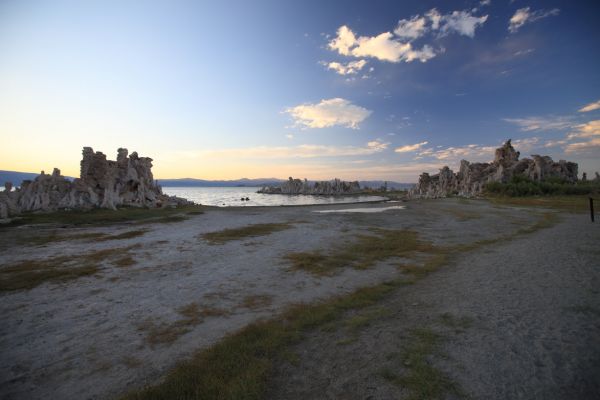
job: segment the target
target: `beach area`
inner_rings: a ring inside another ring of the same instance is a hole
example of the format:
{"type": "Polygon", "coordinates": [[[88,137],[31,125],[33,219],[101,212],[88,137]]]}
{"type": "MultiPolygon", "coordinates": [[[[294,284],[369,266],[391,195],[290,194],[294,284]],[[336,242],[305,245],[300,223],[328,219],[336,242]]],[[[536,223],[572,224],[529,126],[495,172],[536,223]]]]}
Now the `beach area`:
{"type": "Polygon", "coordinates": [[[158,220],[89,225],[51,224],[13,226],[0,229],[1,326],[0,331],[0,392],[2,399],[112,399],[160,383],[175,366],[256,322],[280,318],[289,308],[349,297],[358,290],[395,282],[389,293],[365,306],[344,309],[342,313],[308,328],[273,359],[264,383],[269,398],[343,398],[356,399],[419,398],[405,381],[422,361],[440,377],[443,398],[580,398],[595,398],[600,392],[596,378],[600,371],[600,313],[598,224],[590,223],[588,215],[552,208],[532,207],[479,200],[452,198],[391,203],[327,205],[284,207],[204,207],[158,220]],[[47,263],[67,270],[87,267],[87,272],[44,279],[23,285],[15,269],[29,266],[31,272],[41,272],[47,263]],[[422,343],[416,359],[407,358],[414,343],[422,343]],[[381,213],[355,211],[382,208],[381,213]],[[370,248],[376,242],[384,248],[370,248]]]}

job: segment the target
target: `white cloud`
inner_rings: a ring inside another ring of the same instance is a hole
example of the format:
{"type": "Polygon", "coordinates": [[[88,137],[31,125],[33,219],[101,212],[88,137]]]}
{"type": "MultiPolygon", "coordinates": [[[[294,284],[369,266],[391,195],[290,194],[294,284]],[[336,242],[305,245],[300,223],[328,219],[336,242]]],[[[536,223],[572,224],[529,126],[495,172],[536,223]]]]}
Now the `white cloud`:
{"type": "Polygon", "coordinates": [[[376,58],[382,61],[386,61],[395,63],[403,61],[408,62],[415,60],[425,62],[434,57],[435,53],[429,45],[425,45],[421,50],[413,49],[411,43],[403,43],[394,39],[392,33],[385,32],[373,37],[358,37],[355,47],[351,48],[351,54],[356,57],[369,57],[376,58]]]}
{"type": "Polygon", "coordinates": [[[291,139],[290,140],[294,138],[294,135],[292,134],[287,134],[285,135],[287,139],[291,139]]]}
{"type": "Polygon", "coordinates": [[[491,0],[481,0],[480,2],[480,6],[487,6],[491,5],[491,0]]]}
{"type": "Polygon", "coordinates": [[[338,52],[343,55],[350,55],[350,48],[356,44],[356,38],[354,34],[348,27],[344,25],[338,29],[336,38],[331,41],[328,45],[330,49],[338,52]]]}
{"type": "Polygon", "coordinates": [[[411,145],[407,145],[400,147],[396,148],[394,151],[397,153],[413,152],[419,150],[424,146],[428,144],[428,143],[429,142],[425,141],[424,142],[418,143],[411,145]]]}
{"type": "Polygon", "coordinates": [[[526,7],[517,10],[514,15],[510,18],[508,28],[509,32],[514,33],[518,31],[523,25],[551,16],[559,15],[560,10],[557,8],[550,10],[544,10],[530,11],[530,7],[526,7]]]}
{"type": "Polygon", "coordinates": [[[564,116],[551,116],[549,117],[538,117],[516,118],[505,118],[504,121],[517,125],[523,131],[536,131],[559,130],[571,128],[573,125],[573,118],[564,116]]]}
{"type": "Polygon", "coordinates": [[[600,109],[600,100],[597,101],[589,104],[588,104],[577,111],[582,112],[588,112],[600,109]]]}
{"type": "Polygon", "coordinates": [[[394,34],[400,38],[413,40],[418,38],[424,35],[427,30],[426,24],[427,22],[426,18],[416,15],[409,20],[405,19],[401,19],[398,23],[398,25],[394,31],[394,34]]]}
{"type": "Polygon", "coordinates": [[[453,32],[473,38],[477,27],[482,25],[488,20],[488,14],[480,17],[473,16],[470,11],[455,11],[450,14],[442,16],[440,28],[441,35],[445,35],[453,32]]]}
{"type": "Polygon", "coordinates": [[[348,100],[340,98],[335,98],[331,99],[323,100],[316,104],[304,104],[286,109],[285,112],[289,113],[295,121],[296,124],[309,128],[322,128],[336,126],[342,126],[357,129],[360,123],[366,119],[371,113],[371,111],[359,106],[353,104],[348,100]]]}
{"type": "MultiPolygon", "coordinates": [[[[342,55],[360,58],[369,57],[384,61],[396,63],[401,62],[411,62],[415,60],[426,62],[445,50],[435,51],[430,44],[423,45],[420,49],[412,46],[412,41],[422,37],[427,33],[437,31],[438,37],[454,33],[474,38],[476,28],[482,26],[488,19],[487,15],[479,17],[473,15],[473,11],[454,11],[448,14],[442,15],[436,9],[432,9],[422,16],[417,14],[409,19],[401,19],[393,32],[386,31],[374,36],[357,36],[349,27],[345,25],[338,28],[336,37],[328,43],[328,48],[342,55]]],[[[336,63],[331,69],[338,69],[344,65],[336,63]]]]}
{"type": "Polygon", "coordinates": [[[357,74],[367,63],[367,61],[363,59],[355,61],[349,62],[346,64],[336,62],[324,63],[328,69],[332,70],[341,75],[346,75],[357,74]]]}

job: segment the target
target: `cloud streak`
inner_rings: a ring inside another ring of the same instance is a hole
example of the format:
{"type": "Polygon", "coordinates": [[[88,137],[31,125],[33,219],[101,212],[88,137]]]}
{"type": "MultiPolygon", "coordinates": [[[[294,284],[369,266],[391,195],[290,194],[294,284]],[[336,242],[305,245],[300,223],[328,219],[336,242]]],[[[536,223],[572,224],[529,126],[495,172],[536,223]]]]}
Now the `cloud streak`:
{"type": "Polygon", "coordinates": [[[397,153],[403,153],[412,152],[416,151],[420,149],[424,146],[428,144],[428,143],[429,142],[425,141],[423,142],[410,145],[406,145],[401,147],[396,148],[394,151],[397,153]]]}
{"type": "Polygon", "coordinates": [[[577,111],[580,112],[588,112],[600,109],[600,100],[598,100],[598,101],[588,104],[577,111]]]}
{"type": "Polygon", "coordinates": [[[508,28],[509,33],[516,33],[520,28],[526,24],[531,23],[544,18],[551,16],[555,16],[559,14],[560,10],[556,8],[549,10],[543,10],[531,11],[530,7],[526,7],[517,10],[514,15],[510,18],[508,28]]]}
{"type": "Polygon", "coordinates": [[[557,116],[541,117],[531,116],[533,117],[519,118],[504,118],[504,121],[519,126],[521,131],[538,131],[559,130],[568,129],[573,127],[573,118],[568,116],[557,116]]]}
{"type": "Polygon", "coordinates": [[[280,159],[332,157],[366,156],[379,153],[388,148],[389,144],[377,139],[367,143],[365,146],[336,146],[314,145],[309,144],[294,146],[262,146],[214,150],[205,150],[197,153],[200,157],[212,159],[258,159],[262,160],[269,159],[280,159]]]}

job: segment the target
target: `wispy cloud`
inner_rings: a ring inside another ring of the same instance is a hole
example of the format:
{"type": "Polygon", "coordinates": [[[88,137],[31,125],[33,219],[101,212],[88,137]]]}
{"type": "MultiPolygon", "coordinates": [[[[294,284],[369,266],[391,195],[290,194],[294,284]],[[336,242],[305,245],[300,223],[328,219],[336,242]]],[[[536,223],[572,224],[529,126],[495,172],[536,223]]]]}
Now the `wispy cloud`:
{"type": "Polygon", "coordinates": [[[564,149],[567,154],[596,154],[596,155],[600,153],[600,137],[596,138],[592,138],[591,140],[582,142],[576,142],[567,144],[564,149]]]}
{"type": "Polygon", "coordinates": [[[336,62],[323,62],[322,64],[326,66],[327,69],[335,71],[338,75],[351,75],[359,73],[362,69],[367,63],[367,61],[363,59],[355,61],[352,61],[345,64],[336,62]]]}
{"type": "Polygon", "coordinates": [[[465,145],[465,146],[441,148],[441,149],[428,148],[418,153],[419,157],[431,157],[441,161],[444,161],[450,163],[456,163],[463,159],[467,159],[471,161],[488,161],[493,158],[494,151],[497,146],[484,146],[475,144],[465,145]]]}
{"type": "Polygon", "coordinates": [[[397,153],[401,153],[412,152],[416,151],[420,149],[424,146],[428,144],[428,143],[429,142],[425,141],[423,142],[410,145],[407,145],[399,147],[394,150],[397,153]]]}
{"type": "MultiPolygon", "coordinates": [[[[459,161],[465,159],[472,162],[489,162],[493,160],[495,151],[501,144],[492,145],[470,144],[465,146],[437,147],[431,147],[421,151],[417,154],[419,158],[432,158],[450,165],[458,168],[459,161]]],[[[512,143],[517,150],[523,152],[527,152],[535,148],[539,147],[542,142],[539,137],[531,137],[521,139],[513,140],[512,143]]]]}
{"type": "Polygon", "coordinates": [[[307,103],[286,109],[285,112],[291,115],[297,125],[309,128],[323,128],[335,126],[341,126],[358,129],[360,123],[366,119],[371,114],[370,110],[353,104],[348,100],[340,98],[322,100],[318,103],[314,104],[307,103]]]}
{"type": "Polygon", "coordinates": [[[525,7],[517,10],[514,15],[510,18],[508,28],[509,32],[515,33],[524,25],[550,16],[554,16],[560,14],[560,9],[556,8],[549,10],[541,10],[531,11],[529,7],[525,7]]]}
{"type": "Polygon", "coordinates": [[[515,118],[505,118],[504,121],[514,124],[520,127],[520,131],[538,131],[559,130],[568,129],[573,126],[573,118],[569,116],[550,116],[546,117],[537,117],[515,118]]]}
{"type": "Polygon", "coordinates": [[[588,104],[577,111],[582,112],[588,112],[600,109],[600,100],[597,101],[589,104],[588,104]]]}
{"type": "Polygon", "coordinates": [[[239,160],[240,159],[281,159],[331,157],[365,156],[379,153],[388,148],[389,144],[378,139],[369,142],[364,146],[336,146],[314,145],[309,144],[294,146],[262,146],[200,151],[194,154],[203,158],[239,160]]]}
{"type": "Polygon", "coordinates": [[[586,123],[575,126],[575,130],[567,135],[567,139],[582,138],[587,138],[596,137],[596,136],[600,137],[600,120],[593,120],[586,123]]]}
{"type": "Polygon", "coordinates": [[[375,140],[368,142],[367,145],[368,148],[378,152],[382,151],[388,148],[390,143],[388,142],[384,142],[380,139],[375,139],[375,140]]]}

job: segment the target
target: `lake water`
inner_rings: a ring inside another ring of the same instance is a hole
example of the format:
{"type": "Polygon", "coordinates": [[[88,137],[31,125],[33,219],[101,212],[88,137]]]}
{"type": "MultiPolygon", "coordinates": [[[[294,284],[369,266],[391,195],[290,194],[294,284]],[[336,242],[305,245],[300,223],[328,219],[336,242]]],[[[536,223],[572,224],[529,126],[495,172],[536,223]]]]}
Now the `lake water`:
{"type": "Polygon", "coordinates": [[[261,188],[257,187],[163,187],[163,193],[180,197],[205,205],[224,207],[229,206],[271,206],[294,205],[331,204],[339,204],[372,201],[385,200],[385,198],[380,196],[328,196],[294,195],[264,194],[255,193],[261,188]],[[241,198],[247,198],[251,199],[248,201],[241,201],[241,198]]]}

